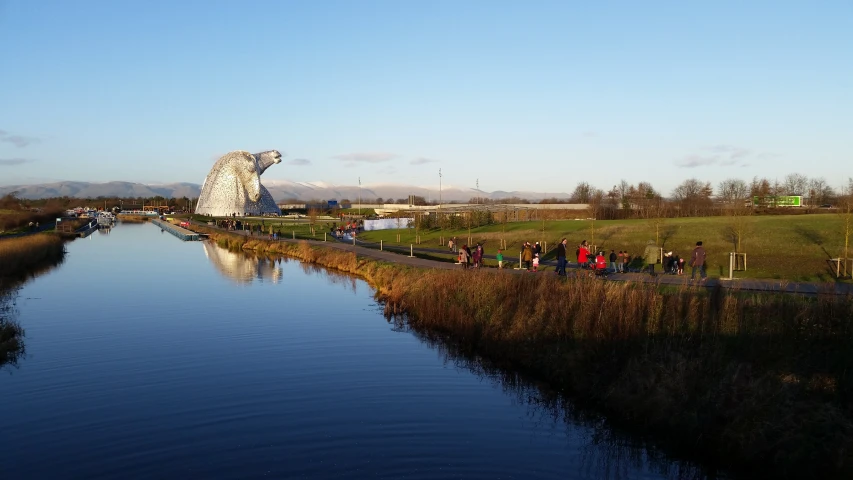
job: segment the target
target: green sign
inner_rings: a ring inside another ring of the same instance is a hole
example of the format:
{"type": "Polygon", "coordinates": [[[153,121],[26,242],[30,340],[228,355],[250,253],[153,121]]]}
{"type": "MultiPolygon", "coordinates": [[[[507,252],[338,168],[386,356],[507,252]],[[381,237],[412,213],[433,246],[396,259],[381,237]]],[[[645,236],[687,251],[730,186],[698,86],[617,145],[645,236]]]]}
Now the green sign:
{"type": "Polygon", "coordinates": [[[791,207],[802,207],[802,196],[767,196],[763,197],[757,196],[753,196],[753,206],[768,206],[791,207]]]}

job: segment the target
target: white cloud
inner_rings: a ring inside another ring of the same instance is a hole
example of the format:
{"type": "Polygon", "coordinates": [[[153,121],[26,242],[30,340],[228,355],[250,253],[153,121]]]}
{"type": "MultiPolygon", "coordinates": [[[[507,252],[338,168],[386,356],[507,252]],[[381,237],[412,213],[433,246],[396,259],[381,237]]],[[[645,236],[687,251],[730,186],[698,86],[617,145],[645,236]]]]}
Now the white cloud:
{"type": "Polygon", "coordinates": [[[301,158],[297,158],[295,159],[290,160],[285,164],[289,165],[298,166],[310,165],[311,161],[307,159],[301,158]]]}
{"type": "Polygon", "coordinates": [[[675,165],[684,168],[694,168],[704,166],[718,165],[722,167],[735,166],[745,166],[745,161],[752,157],[762,158],[765,154],[756,154],[751,150],[746,148],[730,145],[721,144],[703,147],[699,149],[700,153],[687,155],[675,161],[675,165]]]}
{"type": "Polygon", "coordinates": [[[24,164],[33,162],[34,160],[30,159],[20,158],[10,158],[8,159],[0,159],[0,166],[11,166],[24,164]]]}
{"type": "Polygon", "coordinates": [[[691,168],[712,165],[718,162],[717,157],[711,156],[689,155],[675,162],[676,165],[685,168],[691,168]]]}
{"type": "Polygon", "coordinates": [[[39,143],[40,139],[33,137],[29,137],[18,135],[9,134],[9,133],[3,130],[0,130],[0,142],[10,143],[14,145],[19,148],[22,148],[35,143],[39,143]]]}
{"type": "Polygon", "coordinates": [[[332,158],[347,162],[356,163],[379,163],[386,162],[398,157],[396,154],[385,152],[361,152],[359,153],[350,153],[333,156],[332,158]]]}
{"type": "Polygon", "coordinates": [[[421,157],[409,161],[411,165],[421,165],[431,163],[436,163],[439,161],[437,160],[421,157]]]}

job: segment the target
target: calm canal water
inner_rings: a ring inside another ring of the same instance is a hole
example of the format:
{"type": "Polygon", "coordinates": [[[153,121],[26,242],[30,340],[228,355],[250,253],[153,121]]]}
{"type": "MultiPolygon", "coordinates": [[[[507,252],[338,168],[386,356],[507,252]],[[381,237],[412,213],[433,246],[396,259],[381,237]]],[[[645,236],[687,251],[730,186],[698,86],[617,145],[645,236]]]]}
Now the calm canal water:
{"type": "Polygon", "coordinates": [[[705,478],[705,474],[689,465],[675,463],[604,427],[600,420],[577,420],[569,405],[557,405],[544,392],[509,373],[493,373],[474,360],[456,358],[442,345],[387,322],[365,282],[289,261],[260,260],[203,242],[182,242],[152,225],[124,225],[69,244],[64,264],[25,285],[19,292],[16,317],[25,329],[26,356],[14,367],[0,369],[0,467],[3,479],[118,478],[267,478],[508,479],[557,478],[614,479],[705,478]]]}

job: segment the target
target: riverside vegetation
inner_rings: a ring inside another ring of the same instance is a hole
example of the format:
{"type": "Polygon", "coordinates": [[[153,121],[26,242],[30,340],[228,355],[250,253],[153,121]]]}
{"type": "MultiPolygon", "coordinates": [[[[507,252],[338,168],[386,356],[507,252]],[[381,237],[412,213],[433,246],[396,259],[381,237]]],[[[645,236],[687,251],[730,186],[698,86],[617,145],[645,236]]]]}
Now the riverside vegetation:
{"type": "Polygon", "coordinates": [[[23,337],[24,333],[23,329],[14,319],[14,293],[16,286],[26,279],[60,263],[65,255],[63,241],[54,235],[46,234],[39,234],[0,240],[0,367],[6,364],[14,365],[24,351],[23,337]]]}
{"type": "Polygon", "coordinates": [[[299,243],[274,242],[206,229],[221,247],[284,255],[364,277],[375,289],[389,317],[404,317],[411,328],[441,336],[457,350],[481,356],[496,365],[524,372],[573,397],[577,402],[599,408],[617,423],[647,434],[671,450],[749,476],[788,478],[849,478],[853,473],[853,356],[853,298],[826,294],[812,297],[684,287],[661,290],[653,285],[509,274],[492,271],[468,272],[417,269],[358,257],[353,253],[299,243]]]}

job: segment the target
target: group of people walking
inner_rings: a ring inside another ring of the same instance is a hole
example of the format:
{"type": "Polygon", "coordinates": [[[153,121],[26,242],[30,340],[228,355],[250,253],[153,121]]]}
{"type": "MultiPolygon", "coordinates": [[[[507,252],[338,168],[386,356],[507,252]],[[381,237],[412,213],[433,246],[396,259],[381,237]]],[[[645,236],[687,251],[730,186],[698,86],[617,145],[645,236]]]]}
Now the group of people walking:
{"type": "MultiPolygon", "coordinates": [[[[579,269],[587,268],[595,271],[621,273],[641,270],[637,265],[632,271],[630,265],[638,260],[627,251],[611,249],[609,255],[605,256],[605,250],[593,252],[587,241],[583,240],[577,247],[575,254],[579,269]]],[[[656,276],[655,265],[659,262],[663,263],[664,273],[683,274],[685,259],[670,251],[661,255],[661,248],[656,245],[654,241],[649,240],[642,255],[641,262],[644,266],[643,270],[647,271],[652,276],[656,276]]],[[[472,252],[467,244],[457,248],[455,236],[447,244],[452,253],[458,251],[458,261],[466,269],[470,267],[477,268],[482,267],[485,255],[482,243],[478,243],[472,252]]],[[[539,241],[534,243],[528,241],[521,243],[520,258],[523,268],[531,272],[538,272],[543,252],[539,241]]],[[[689,262],[691,269],[691,280],[695,279],[698,270],[700,281],[706,280],[706,252],[700,240],[693,249],[689,262]]],[[[557,267],[555,274],[566,277],[567,257],[567,238],[562,238],[557,247],[556,252],[557,267]]],[[[503,253],[498,249],[497,259],[499,268],[503,268],[503,253]]]]}
{"type": "Polygon", "coordinates": [[[540,258],[542,254],[542,247],[538,241],[533,244],[529,242],[523,242],[520,253],[522,262],[527,270],[533,272],[537,272],[540,262],[540,258]]]}
{"type": "MultiPolygon", "coordinates": [[[[671,251],[665,253],[661,259],[661,249],[651,240],[649,240],[644,251],[644,262],[647,266],[647,271],[652,276],[656,276],[655,269],[655,265],[660,261],[663,265],[664,273],[681,275],[684,270],[685,259],[680,257],[671,251]]],[[[689,264],[691,267],[691,280],[695,280],[697,271],[699,271],[700,281],[705,281],[707,277],[706,270],[706,253],[702,241],[698,241],[691,254],[689,264]]]]}
{"type": "MultiPolygon", "coordinates": [[[[467,244],[463,244],[461,248],[458,249],[458,262],[463,265],[463,268],[466,269],[473,265],[473,268],[478,268],[483,265],[485,252],[483,246],[478,242],[473,252],[470,249],[467,244]]],[[[499,266],[502,266],[500,260],[502,260],[502,256],[499,249],[498,253],[499,261],[499,266]]],[[[451,244],[450,246],[452,252],[454,248],[453,241],[451,240],[451,244]]]]}

